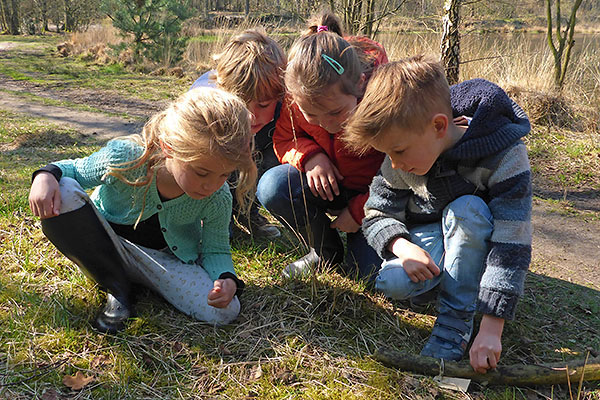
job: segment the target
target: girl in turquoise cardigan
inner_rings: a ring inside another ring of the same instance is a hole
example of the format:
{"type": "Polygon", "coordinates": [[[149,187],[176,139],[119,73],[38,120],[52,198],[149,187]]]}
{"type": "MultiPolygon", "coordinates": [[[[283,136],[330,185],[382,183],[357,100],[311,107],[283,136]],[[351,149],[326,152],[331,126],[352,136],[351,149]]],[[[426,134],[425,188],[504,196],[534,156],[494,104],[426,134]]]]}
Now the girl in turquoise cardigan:
{"type": "Polygon", "coordinates": [[[94,326],[102,332],[115,332],[124,328],[126,320],[134,314],[131,283],[141,284],[156,291],[179,310],[199,320],[217,324],[229,323],[238,316],[240,308],[238,297],[244,285],[235,274],[229,246],[229,223],[231,216],[232,199],[226,180],[233,171],[240,170],[236,196],[241,205],[247,205],[254,191],[256,167],[252,157],[252,138],[249,114],[243,102],[238,97],[216,88],[199,88],[184,94],[168,108],[152,117],[144,127],[142,134],[111,140],[105,147],[85,158],[54,162],[34,172],[29,201],[33,214],[40,217],[43,232],[55,246],[107,292],[107,303],[95,319],[94,326]],[[95,189],[90,196],[85,193],[89,189],[95,189]]]}

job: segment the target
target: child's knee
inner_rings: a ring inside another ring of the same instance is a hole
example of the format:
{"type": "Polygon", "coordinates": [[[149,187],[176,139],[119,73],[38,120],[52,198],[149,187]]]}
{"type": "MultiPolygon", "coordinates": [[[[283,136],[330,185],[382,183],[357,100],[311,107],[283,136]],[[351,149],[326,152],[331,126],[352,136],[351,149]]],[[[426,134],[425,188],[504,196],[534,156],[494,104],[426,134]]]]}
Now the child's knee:
{"type": "Polygon", "coordinates": [[[59,184],[61,196],[61,203],[60,214],[62,214],[76,210],[84,206],[88,201],[89,197],[78,182],[72,178],[64,177],[60,180],[59,184]]]}
{"type": "Polygon", "coordinates": [[[227,307],[223,308],[219,308],[213,307],[207,304],[200,304],[188,314],[200,321],[206,322],[210,324],[219,325],[225,325],[234,321],[238,316],[242,307],[236,295],[227,307]]]}
{"type": "Polygon", "coordinates": [[[469,233],[486,237],[490,236],[493,229],[493,218],[490,210],[486,202],[480,197],[472,195],[466,195],[460,197],[453,201],[444,209],[443,218],[443,224],[446,231],[451,231],[460,226],[461,229],[469,233]]]}
{"type": "Polygon", "coordinates": [[[375,281],[375,288],[383,293],[388,297],[393,299],[402,300],[412,297],[423,290],[425,286],[424,282],[414,283],[408,276],[398,259],[394,259],[389,261],[384,261],[378,274],[375,281]]]}
{"type": "Polygon", "coordinates": [[[277,166],[266,171],[259,180],[257,187],[257,197],[261,204],[268,209],[274,204],[275,204],[287,193],[286,189],[288,186],[288,180],[286,174],[282,173],[284,166],[277,166]]]}

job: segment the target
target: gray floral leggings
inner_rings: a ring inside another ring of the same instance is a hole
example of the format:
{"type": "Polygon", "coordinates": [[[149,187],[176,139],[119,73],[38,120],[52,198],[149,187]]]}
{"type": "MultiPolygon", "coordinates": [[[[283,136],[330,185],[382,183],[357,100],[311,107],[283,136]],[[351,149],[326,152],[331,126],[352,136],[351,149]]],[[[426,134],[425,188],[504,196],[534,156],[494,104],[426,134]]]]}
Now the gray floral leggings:
{"type": "Polygon", "coordinates": [[[87,194],[76,180],[64,176],[60,181],[61,201],[60,214],[76,210],[88,203],[92,205],[99,219],[108,233],[121,257],[126,261],[127,273],[132,281],[152,289],[164,297],[169,303],[182,312],[198,320],[220,325],[232,322],[238,315],[240,311],[240,304],[238,298],[234,297],[231,303],[225,308],[216,308],[207,304],[207,295],[213,287],[213,281],[199,263],[191,264],[184,263],[166,249],[165,251],[152,249],[137,245],[117,235],[106,220],[95,207],[87,194]]]}

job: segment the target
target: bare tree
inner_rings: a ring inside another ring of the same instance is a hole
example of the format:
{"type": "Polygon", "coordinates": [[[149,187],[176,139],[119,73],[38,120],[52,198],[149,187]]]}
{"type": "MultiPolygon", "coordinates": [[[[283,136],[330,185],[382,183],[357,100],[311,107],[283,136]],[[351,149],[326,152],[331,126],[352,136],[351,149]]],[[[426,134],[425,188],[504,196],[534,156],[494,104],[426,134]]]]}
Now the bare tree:
{"type": "Polygon", "coordinates": [[[442,61],[445,67],[447,77],[449,84],[456,84],[459,80],[460,48],[460,33],[459,29],[460,17],[460,0],[445,0],[443,22],[443,30],[441,44],[442,61]]]}
{"type": "Polygon", "coordinates": [[[7,19],[8,14],[7,5],[5,5],[5,0],[0,0],[0,32],[4,32],[8,31],[8,17],[7,19]]]}
{"type": "Polygon", "coordinates": [[[21,22],[19,12],[19,4],[18,0],[0,0],[0,6],[2,14],[2,30],[6,30],[9,34],[16,35],[20,35],[20,24],[21,22]]]}
{"type": "Polygon", "coordinates": [[[567,68],[569,63],[572,49],[575,42],[573,39],[576,22],[576,14],[583,0],[576,0],[573,4],[567,26],[563,31],[561,27],[561,0],[555,0],[556,29],[555,34],[556,38],[553,35],[552,10],[551,0],[546,0],[547,34],[547,40],[553,55],[554,61],[554,69],[555,73],[554,80],[555,86],[562,89],[566,75],[567,68]],[[554,38],[557,42],[558,46],[555,45],[554,38]]]}
{"type": "Polygon", "coordinates": [[[36,0],[37,5],[39,9],[42,25],[42,32],[45,32],[49,31],[48,20],[48,0],[36,0]]]}

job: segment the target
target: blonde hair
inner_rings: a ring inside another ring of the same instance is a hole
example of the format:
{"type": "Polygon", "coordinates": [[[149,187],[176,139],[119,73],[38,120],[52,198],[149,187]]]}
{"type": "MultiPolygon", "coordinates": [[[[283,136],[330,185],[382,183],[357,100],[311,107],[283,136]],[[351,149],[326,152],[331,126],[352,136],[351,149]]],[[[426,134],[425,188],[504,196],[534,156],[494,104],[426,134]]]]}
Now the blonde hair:
{"type": "Polygon", "coordinates": [[[420,55],[383,65],[377,69],[368,83],[364,97],[347,123],[342,138],[350,148],[360,153],[364,153],[370,148],[372,143],[377,141],[379,134],[394,125],[406,131],[422,132],[423,128],[436,113],[445,113],[451,120],[452,116],[449,87],[442,64],[438,61],[431,57],[420,55]]]}
{"type": "Polygon", "coordinates": [[[286,57],[278,43],[267,35],[261,27],[244,31],[230,39],[223,51],[213,57],[216,63],[216,82],[217,86],[238,96],[247,103],[254,100],[263,101],[282,98],[285,93],[285,86],[283,77],[286,66],[286,57]]]}
{"type": "Polygon", "coordinates": [[[365,53],[364,45],[359,42],[354,45],[345,40],[343,36],[342,24],[338,17],[328,11],[324,11],[312,19],[306,32],[294,42],[289,52],[289,60],[285,75],[285,81],[288,91],[294,96],[300,96],[308,98],[321,95],[326,91],[329,86],[341,82],[341,88],[343,93],[360,97],[362,93],[358,85],[363,72],[368,72],[369,66],[373,64],[372,58],[365,53]],[[334,68],[323,56],[329,57],[339,64],[345,70],[340,75],[334,68]],[[326,26],[327,30],[319,29],[320,26],[326,26]]]}
{"type": "MultiPolygon", "coordinates": [[[[210,155],[218,155],[238,167],[240,172],[237,184],[236,197],[242,208],[248,209],[254,197],[257,173],[257,169],[252,156],[253,148],[253,136],[250,130],[250,120],[249,113],[243,101],[236,96],[218,88],[201,87],[184,93],[165,110],[154,115],[145,125],[141,135],[133,135],[125,138],[144,145],[144,152],[138,159],[109,168],[107,175],[112,175],[126,183],[135,186],[146,187],[146,194],[157,170],[164,165],[165,155],[161,148],[161,142],[169,148],[169,155],[180,162],[193,164],[210,155]],[[134,181],[129,180],[122,174],[146,164],[147,172],[145,176],[134,181]]],[[[141,219],[141,213],[136,224],[141,219]]]]}

